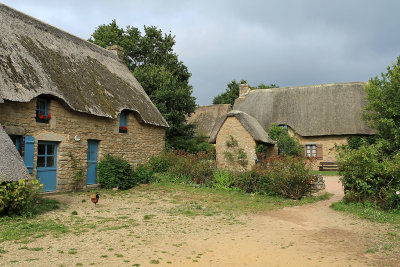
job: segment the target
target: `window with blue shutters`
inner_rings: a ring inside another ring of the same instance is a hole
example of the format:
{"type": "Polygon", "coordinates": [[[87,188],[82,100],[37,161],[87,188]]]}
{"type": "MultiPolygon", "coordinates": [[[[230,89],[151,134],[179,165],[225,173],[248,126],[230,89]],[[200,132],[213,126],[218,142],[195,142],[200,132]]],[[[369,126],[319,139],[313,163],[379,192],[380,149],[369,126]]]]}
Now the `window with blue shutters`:
{"type": "Polygon", "coordinates": [[[119,132],[122,133],[127,133],[127,113],[126,111],[122,111],[120,115],[119,132]]]}

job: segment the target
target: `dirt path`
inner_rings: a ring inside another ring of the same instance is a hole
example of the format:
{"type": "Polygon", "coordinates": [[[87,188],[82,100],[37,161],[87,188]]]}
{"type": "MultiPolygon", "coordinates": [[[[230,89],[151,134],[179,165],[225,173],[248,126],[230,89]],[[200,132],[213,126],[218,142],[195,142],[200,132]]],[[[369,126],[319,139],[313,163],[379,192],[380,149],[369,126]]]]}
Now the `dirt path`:
{"type": "Polygon", "coordinates": [[[222,216],[194,216],[172,215],[165,211],[174,206],[173,200],[155,195],[129,195],[120,198],[104,197],[96,208],[89,201],[83,202],[83,195],[74,196],[63,194],[53,196],[68,205],[64,210],[47,214],[43,219],[51,219],[58,222],[65,222],[76,226],[75,231],[56,237],[49,235],[35,239],[26,244],[8,241],[0,244],[7,252],[0,255],[0,266],[183,266],[388,266],[397,266],[400,256],[395,254],[366,253],[368,249],[373,248],[382,235],[387,234],[386,226],[352,218],[332,210],[329,206],[334,202],[342,198],[343,194],[337,177],[326,177],[327,191],[336,194],[329,200],[307,205],[265,212],[261,214],[228,218],[222,216]],[[72,216],[71,212],[77,210],[78,216],[72,216]]]}

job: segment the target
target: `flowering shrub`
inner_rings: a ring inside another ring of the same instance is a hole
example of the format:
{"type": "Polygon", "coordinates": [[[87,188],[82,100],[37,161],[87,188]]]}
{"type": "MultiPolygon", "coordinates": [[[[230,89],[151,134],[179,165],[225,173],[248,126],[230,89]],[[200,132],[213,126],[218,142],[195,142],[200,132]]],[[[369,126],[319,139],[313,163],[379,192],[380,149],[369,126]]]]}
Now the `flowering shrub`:
{"type": "Polygon", "coordinates": [[[32,209],[36,203],[38,199],[39,194],[42,188],[42,186],[37,179],[34,178],[27,180],[22,179],[18,181],[14,182],[4,182],[0,183],[0,215],[31,215],[32,209]]]}

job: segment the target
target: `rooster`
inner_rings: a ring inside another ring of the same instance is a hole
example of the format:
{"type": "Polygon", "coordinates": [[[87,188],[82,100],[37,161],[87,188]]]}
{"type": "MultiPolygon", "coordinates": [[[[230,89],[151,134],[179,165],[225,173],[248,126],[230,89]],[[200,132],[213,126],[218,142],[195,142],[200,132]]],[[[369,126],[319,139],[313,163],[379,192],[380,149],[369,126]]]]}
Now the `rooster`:
{"type": "Polygon", "coordinates": [[[96,196],[93,192],[91,195],[91,201],[96,205],[98,203],[99,197],[99,193],[96,193],[96,196]]]}

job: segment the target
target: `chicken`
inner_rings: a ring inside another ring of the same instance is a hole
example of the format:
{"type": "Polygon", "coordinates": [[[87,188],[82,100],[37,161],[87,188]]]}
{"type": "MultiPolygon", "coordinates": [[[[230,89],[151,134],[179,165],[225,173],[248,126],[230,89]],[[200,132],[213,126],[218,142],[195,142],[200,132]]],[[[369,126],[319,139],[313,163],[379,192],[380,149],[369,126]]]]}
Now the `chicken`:
{"type": "Polygon", "coordinates": [[[96,196],[93,192],[91,195],[91,201],[96,205],[98,203],[99,197],[99,193],[96,193],[96,196]]]}

